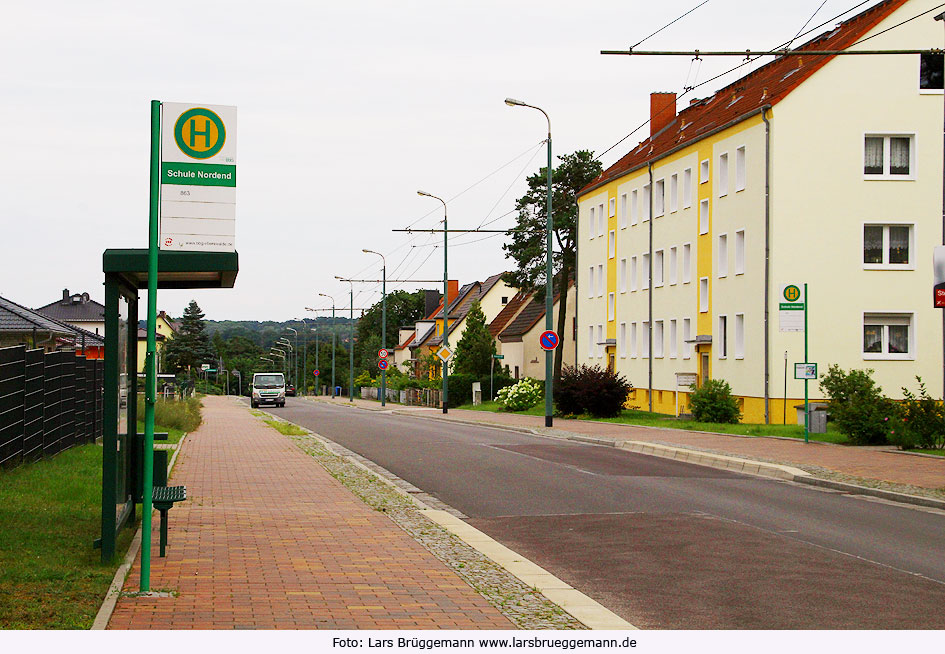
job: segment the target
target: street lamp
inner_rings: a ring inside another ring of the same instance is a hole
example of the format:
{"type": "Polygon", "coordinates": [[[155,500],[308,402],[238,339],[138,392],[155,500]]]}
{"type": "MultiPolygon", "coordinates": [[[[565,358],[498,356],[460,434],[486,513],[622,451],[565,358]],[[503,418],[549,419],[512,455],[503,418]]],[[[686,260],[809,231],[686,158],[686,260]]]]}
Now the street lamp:
{"type": "MultiPolygon", "coordinates": [[[[547,184],[546,207],[546,278],[545,301],[545,327],[547,331],[553,331],[553,275],[552,242],[553,221],[552,212],[552,141],[550,117],[543,109],[512,98],[506,98],[505,103],[510,106],[518,106],[532,108],[541,112],[547,120],[548,126],[547,149],[547,184]]],[[[553,378],[553,362],[554,350],[546,350],[545,359],[545,427],[551,427],[553,423],[552,404],[553,378]]],[[[560,293],[567,293],[567,280],[562,280],[560,293]]]]}
{"type": "Polygon", "coordinates": [[[241,388],[241,371],[235,369],[231,372],[236,376],[237,376],[238,382],[238,396],[242,397],[241,388]]]}
{"type": "Polygon", "coordinates": [[[297,368],[298,350],[298,331],[291,327],[286,327],[286,331],[292,331],[295,336],[295,347],[294,352],[295,360],[294,371],[293,373],[294,377],[295,385],[298,386],[298,372],[297,368]]]}
{"type": "Polygon", "coordinates": [[[335,302],[332,296],[322,293],[317,295],[331,299],[332,303],[332,382],[331,395],[333,399],[335,396],[335,367],[336,345],[335,314],[335,302]]]}
{"type": "MultiPolygon", "coordinates": [[[[444,266],[443,319],[443,334],[442,343],[444,348],[448,348],[448,319],[447,314],[448,306],[448,277],[447,254],[448,227],[447,222],[447,207],[445,201],[435,195],[419,190],[417,190],[418,195],[433,198],[441,202],[444,208],[443,232],[444,238],[444,266]]],[[[442,367],[442,410],[444,414],[448,413],[448,362],[444,360],[442,367]]]]}
{"type": "MultiPolygon", "coordinates": [[[[363,249],[362,252],[376,255],[381,257],[382,261],[382,342],[381,347],[386,350],[386,259],[383,254],[369,249],[363,249]]],[[[386,369],[382,369],[381,374],[381,407],[386,406],[386,369]]]]}
{"type": "MultiPolygon", "coordinates": [[[[354,396],[353,385],[354,381],[353,372],[354,363],[353,350],[354,346],[353,321],[353,282],[349,281],[349,331],[349,399],[353,404],[354,396]]],[[[343,277],[335,276],[336,280],[343,281],[343,277]]]]}

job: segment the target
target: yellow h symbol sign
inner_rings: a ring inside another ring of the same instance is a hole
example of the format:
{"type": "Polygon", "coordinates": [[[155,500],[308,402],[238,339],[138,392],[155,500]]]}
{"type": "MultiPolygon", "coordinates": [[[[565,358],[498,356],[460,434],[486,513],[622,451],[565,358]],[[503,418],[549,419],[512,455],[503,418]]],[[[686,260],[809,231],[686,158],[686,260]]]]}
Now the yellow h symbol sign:
{"type": "Polygon", "coordinates": [[[192,118],[190,121],[190,141],[189,145],[193,148],[196,147],[195,141],[197,136],[203,136],[205,143],[203,148],[210,148],[211,146],[210,138],[211,138],[210,120],[205,117],[204,120],[203,131],[198,131],[196,124],[196,119],[192,118]]]}

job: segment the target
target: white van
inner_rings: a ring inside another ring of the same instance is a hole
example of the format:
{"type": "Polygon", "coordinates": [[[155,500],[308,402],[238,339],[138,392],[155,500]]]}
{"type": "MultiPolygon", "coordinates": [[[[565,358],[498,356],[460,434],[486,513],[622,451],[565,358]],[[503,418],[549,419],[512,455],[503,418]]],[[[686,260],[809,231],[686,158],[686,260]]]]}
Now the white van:
{"type": "Polygon", "coordinates": [[[285,379],[282,373],[277,372],[273,373],[254,373],[252,385],[251,407],[256,408],[263,404],[269,403],[279,407],[285,407],[285,379]]]}

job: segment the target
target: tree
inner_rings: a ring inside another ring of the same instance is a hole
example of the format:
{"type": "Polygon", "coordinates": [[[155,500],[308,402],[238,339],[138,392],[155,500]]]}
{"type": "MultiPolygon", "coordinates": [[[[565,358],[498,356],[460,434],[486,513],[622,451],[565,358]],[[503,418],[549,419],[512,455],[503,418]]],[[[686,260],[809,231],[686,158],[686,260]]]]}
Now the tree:
{"type": "Polygon", "coordinates": [[[181,322],[181,327],[177,335],[167,343],[164,349],[166,362],[170,369],[179,372],[211,362],[216,358],[205,328],[204,314],[193,299],[184,312],[181,322]]]}
{"type": "Polygon", "coordinates": [[[489,374],[492,361],[492,355],[496,354],[495,342],[486,325],[486,318],[477,300],[472,306],[466,316],[466,327],[461,338],[456,346],[452,366],[453,374],[467,374],[479,377],[489,374]]]}
{"type": "MultiPolygon", "coordinates": [[[[553,238],[558,250],[553,253],[554,287],[560,295],[557,331],[563,338],[567,308],[567,281],[573,274],[576,260],[577,228],[577,193],[601,174],[602,166],[587,149],[558,157],[561,163],[552,171],[552,192],[553,238]]],[[[521,289],[543,293],[545,288],[547,167],[543,167],[539,172],[527,177],[528,191],[515,203],[518,214],[515,228],[511,231],[509,241],[503,245],[506,255],[516,263],[517,268],[503,276],[506,283],[521,289]]],[[[554,379],[560,381],[563,347],[555,350],[554,379]]]]}

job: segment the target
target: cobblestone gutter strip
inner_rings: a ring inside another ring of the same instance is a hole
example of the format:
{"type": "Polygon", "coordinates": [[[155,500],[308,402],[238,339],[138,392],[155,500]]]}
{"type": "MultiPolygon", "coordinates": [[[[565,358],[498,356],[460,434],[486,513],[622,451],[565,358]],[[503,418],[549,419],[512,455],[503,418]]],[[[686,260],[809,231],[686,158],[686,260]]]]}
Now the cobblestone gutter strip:
{"type": "Polygon", "coordinates": [[[409,491],[396,489],[364,466],[330,450],[335,447],[312,435],[289,437],[304,451],[309,454],[333,476],[371,507],[388,515],[393,521],[457,574],[521,629],[540,630],[585,629],[584,625],[546,598],[539,592],[523,583],[501,567],[423,515],[420,507],[409,495],[409,491]]]}

